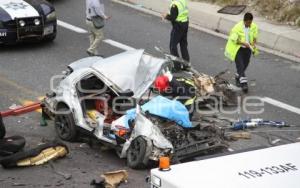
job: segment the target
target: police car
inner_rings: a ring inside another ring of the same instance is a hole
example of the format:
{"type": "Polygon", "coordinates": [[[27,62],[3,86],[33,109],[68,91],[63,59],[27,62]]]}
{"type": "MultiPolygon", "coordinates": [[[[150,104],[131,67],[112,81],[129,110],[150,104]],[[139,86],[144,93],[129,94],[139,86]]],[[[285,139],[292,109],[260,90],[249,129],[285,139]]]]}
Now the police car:
{"type": "Polygon", "coordinates": [[[56,30],[57,24],[56,13],[54,7],[48,2],[44,0],[0,0],[0,43],[9,44],[13,44],[22,41],[44,40],[51,41],[55,39],[56,35],[56,30]]]}

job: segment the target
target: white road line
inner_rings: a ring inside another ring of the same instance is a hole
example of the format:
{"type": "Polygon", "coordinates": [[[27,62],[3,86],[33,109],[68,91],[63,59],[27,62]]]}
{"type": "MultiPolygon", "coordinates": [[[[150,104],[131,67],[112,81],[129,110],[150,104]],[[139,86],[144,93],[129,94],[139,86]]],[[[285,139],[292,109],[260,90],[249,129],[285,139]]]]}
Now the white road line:
{"type": "Polygon", "coordinates": [[[300,115],[300,109],[296,107],[289,105],[274,99],[268,97],[264,97],[260,99],[265,102],[278,107],[281,108],[285,109],[292,112],[296,113],[300,115]]]}
{"type": "Polygon", "coordinates": [[[126,45],[110,39],[106,39],[102,41],[104,41],[104,42],[116,47],[127,51],[131,50],[135,50],[135,48],[131,47],[126,45]]]}
{"type": "Polygon", "coordinates": [[[88,31],[84,29],[80,28],[76,26],[74,26],[68,23],[64,22],[60,20],[58,20],[57,23],[58,25],[67,29],[74,31],[78,33],[82,33],[83,34],[88,33],[88,31]]]}
{"type": "MultiPolygon", "coordinates": [[[[60,26],[73,31],[78,33],[82,33],[83,34],[88,33],[88,31],[84,29],[80,28],[76,26],[74,26],[70,24],[60,20],[59,21],[58,19],[57,24],[60,26]]],[[[131,50],[135,50],[135,48],[129,46],[113,40],[109,39],[106,39],[102,41],[104,42],[111,45],[116,47],[127,51],[131,50]]]]}

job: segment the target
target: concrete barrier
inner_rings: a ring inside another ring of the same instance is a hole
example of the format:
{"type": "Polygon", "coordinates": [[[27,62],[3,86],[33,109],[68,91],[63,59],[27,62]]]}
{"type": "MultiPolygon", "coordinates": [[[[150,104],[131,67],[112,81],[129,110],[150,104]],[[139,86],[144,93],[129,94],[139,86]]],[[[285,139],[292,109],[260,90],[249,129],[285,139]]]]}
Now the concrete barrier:
{"type": "MultiPolygon", "coordinates": [[[[284,26],[273,24],[263,18],[255,17],[254,20],[258,25],[260,30],[258,43],[262,46],[270,49],[275,50],[300,58],[300,29],[287,26],[284,26]]],[[[233,26],[239,21],[243,19],[243,14],[239,15],[230,15],[220,14],[216,12],[222,7],[205,3],[195,2],[189,2],[190,22],[194,24],[198,25],[204,28],[220,32],[224,34],[228,34],[233,26]]],[[[164,13],[169,11],[170,0],[120,0],[141,6],[159,13],[164,13]]]]}

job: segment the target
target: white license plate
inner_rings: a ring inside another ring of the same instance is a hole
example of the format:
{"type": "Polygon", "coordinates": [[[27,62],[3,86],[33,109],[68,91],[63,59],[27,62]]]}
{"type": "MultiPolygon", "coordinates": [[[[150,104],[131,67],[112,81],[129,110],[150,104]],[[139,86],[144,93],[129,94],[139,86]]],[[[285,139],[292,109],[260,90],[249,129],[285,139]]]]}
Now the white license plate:
{"type": "Polygon", "coordinates": [[[54,27],[55,26],[51,25],[46,27],[45,26],[43,34],[46,35],[52,34],[54,31],[54,27]]]}

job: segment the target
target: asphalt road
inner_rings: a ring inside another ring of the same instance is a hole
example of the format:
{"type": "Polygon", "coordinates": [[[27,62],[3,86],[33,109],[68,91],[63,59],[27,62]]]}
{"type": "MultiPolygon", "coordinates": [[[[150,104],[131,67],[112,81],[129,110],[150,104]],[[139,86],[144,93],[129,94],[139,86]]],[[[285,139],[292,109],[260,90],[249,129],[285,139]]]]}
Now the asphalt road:
{"type": "MultiPolygon", "coordinates": [[[[53,75],[60,74],[69,63],[87,56],[86,51],[88,44],[88,35],[75,32],[59,26],[57,39],[53,43],[31,44],[25,44],[14,46],[0,46],[0,109],[6,109],[13,104],[20,104],[26,100],[35,100],[49,91],[50,79],[53,75]]],[[[129,171],[129,182],[121,187],[146,187],[145,178],[150,170],[135,171],[125,166],[125,160],[119,159],[113,151],[104,151],[100,147],[91,148],[85,144],[77,143],[69,144],[70,150],[69,156],[65,159],[59,160],[54,163],[58,170],[72,174],[72,178],[68,181],[53,172],[49,165],[18,169],[6,170],[0,167],[0,179],[1,187],[13,187],[17,186],[30,187],[90,187],[89,184],[92,179],[99,179],[102,173],[112,170],[125,169],[129,171]]],[[[171,27],[169,23],[163,22],[160,18],[145,14],[122,5],[105,0],[107,14],[112,16],[105,28],[105,38],[114,40],[135,48],[142,48],[153,55],[161,55],[154,50],[154,46],[160,46],[168,50],[169,36],[171,27]]],[[[299,109],[300,105],[299,93],[300,89],[300,64],[269,54],[262,52],[259,57],[253,58],[247,73],[251,83],[249,96],[269,97],[295,107],[299,109]]],[[[200,71],[209,74],[215,74],[226,69],[231,69],[231,79],[233,83],[234,66],[225,60],[223,55],[225,40],[190,28],[189,39],[189,49],[193,66],[200,71]]],[[[32,148],[44,140],[50,140],[56,137],[51,123],[46,127],[39,126],[39,113],[31,113],[16,117],[4,118],[8,131],[7,135],[23,135],[27,140],[26,148],[32,148]]],[[[86,29],[85,22],[85,2],[81,0],[58,0],[54,3],[60,20],[81,28],[86,29]]],[[[283,120],[299,126],[299,113],[292,112],[280,107],[265,103],[263,114],[249,116],[242,112],[227,115],[237,118],[257,117],[274,120],[283,120]]],[[[236,150],[258,146],[269,146],[264,132],[253,136],[253,140],[233,143],[232,148],[236,150]]],[[[281,144],[290,142],[300,137],[299,129],[293,128],[298,131],[276,132],[274,138],[278,135],[284,137],[281,144]]],[[[122,49],[103,43],[99,50],[105,57],[120,53],[122,49]]]]}

